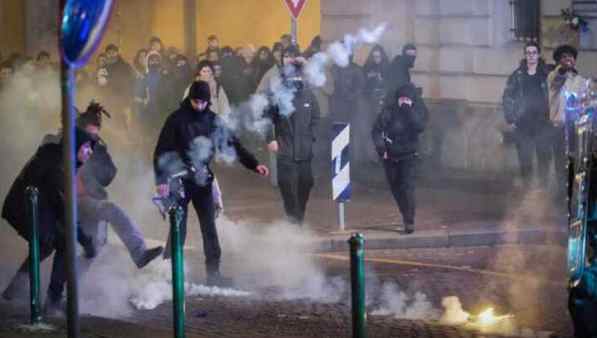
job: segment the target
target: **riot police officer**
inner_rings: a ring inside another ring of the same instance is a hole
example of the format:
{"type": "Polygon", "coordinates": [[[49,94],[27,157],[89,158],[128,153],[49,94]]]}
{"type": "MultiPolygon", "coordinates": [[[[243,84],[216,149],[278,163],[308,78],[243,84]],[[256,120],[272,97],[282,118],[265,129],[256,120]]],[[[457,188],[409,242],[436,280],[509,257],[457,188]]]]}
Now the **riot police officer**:
{"type": "Polygon", "coordinates": [[[426,107],[413,84],[407,83],[399,88],[395,93],[394,97],[390,99],[378,117],[372,131],[372,137],[378,154],[382,159],[390,188],[402,215],[406,233],[414,233],[415,217],[415,183],[418,141],[419,135],[424,129],[428,118],[428,112],[426,107]]]}

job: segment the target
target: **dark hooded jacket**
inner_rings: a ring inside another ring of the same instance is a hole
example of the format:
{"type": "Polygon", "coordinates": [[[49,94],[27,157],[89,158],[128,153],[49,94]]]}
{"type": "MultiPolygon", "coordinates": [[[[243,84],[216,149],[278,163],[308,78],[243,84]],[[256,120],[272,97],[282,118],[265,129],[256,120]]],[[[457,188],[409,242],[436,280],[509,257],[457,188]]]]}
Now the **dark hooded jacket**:
{"type": "Polygon", "coordinates": [[[312,160],[313,154],[313,145],[315,141],[315,132],[317,129],[320,118],[320,112],[318,103],[316,98],[310,89],[305,88],[295,92],[293,103],[295,110],[290,116],[281,115],[277,106],[272,106],[269,110],[267,114],[272,120],[273,127],[266,138],[268,143],[274,140],[278,142],[279,148],[277,155],[279,160],[300,161],[312,160]]]}
{"type": "Polygon", "coordinates": [[[191,166],[193,162],[189,155],[193,141],[199,137],[204,137],[212,141],[208,156],[203,163],[209,172],[209,184],[214,179],[209,165],[216,151],[222,151],[224,147],[232,147],[236,153],[238,160],[248,169],[255,171],[258,163],[254,156],[241,145],[237,137],[226,127],[221,119],[208,108],[202,112],[194,111],[188,98],[181,103],[180,108],[172,113],[167,119],[161,131],[154,153],[154,170],[157,184],[166,184],[169,173],[160,164],[160,160],[164,155],[175,152],[185,165],[191,166]]]}
{"type": "Polygon", "coordinates": [[[548,122],[549,106],[549,94],[548,90],[547,77],[549,73],[549,68],[541,59],[538,65],[536,76],[538,76],[541,82],[541,92],[542,96],[539,101],[529,99],[531,94],[525,80],[528,70],[526,60],[522,60],[520,65],[509,77],[503,93],[503,104],[505,120],[511,124],[515,124],[522,128],[530,127],[539,122],[548,122]]]}
{"type": "MultiPolygon", "coordinates": [[[[64,175],[62,143],[46,143],[40,146],[34,155],[27,163],[13,183],[6,197],[1,215],[23,238],[30,240],[30,231],[27,220],[25,204],[26,190],[29,186],[35,187],[39,190],[40,237],[45,238],[50,233],[58,232],[63,234],[64,214],[64,175]]],[[[87,133],[77,130],[77,151],[84,142],[93,141],[87,133]]],[[[77,170],[82,164],[77,163],[77,170]]]]}
{"type": "MultiPolygon", "coordinates": [[[[419,134],[423,132],[428,120],[428,110],[421,97],[417,95],[413,95],[413,103],[412,107],[405,106],[399,107],[397,103],[399,94],[396,92],[393,96],[393,104],[385,106],[377,119],[372,131],[372,137],[376,150],[381,158],[386,151],[390,160],[399,160],[414,155],[417,151],[419,134]]],[[[415,87],[411,85],[413,92],[415,87]]]]}
{"type": "Polygon", "coordinates": [[[411,77],[410,73],[411,65],[410,56],[406,55],[397,55],[393,60],[390,66],[390,73],[389,80],[387,84],[388,90],[387,98],[392,98],[397,90],[402,86],[411,82],[411,77]]]}

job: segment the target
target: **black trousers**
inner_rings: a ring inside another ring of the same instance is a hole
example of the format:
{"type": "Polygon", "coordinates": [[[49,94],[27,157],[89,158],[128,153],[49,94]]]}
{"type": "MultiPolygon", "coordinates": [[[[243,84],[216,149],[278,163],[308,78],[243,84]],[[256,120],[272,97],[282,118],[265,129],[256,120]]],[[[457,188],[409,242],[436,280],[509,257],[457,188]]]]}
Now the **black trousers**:
{"type": "Polygon", "coordinates": [[[518,155],[521,177],[526,180],[531,180],[533,173],[533,161],[536,155],[537,161],[536,167],[538,176],[544,184],[548,184],[549,165],[552,157],[553,129],[551,126],[545,126],[541,127],[537,127],[536,130],[528,131],[521,130],[517,132],[516,139],[516,147],[518,155]]]}
{"type": "Polygon", "coordinates": [[[278,159],[277,163],[278,175],[278,183],[283,201],[286,214],[289,219],[292,223],[303,224],[307,203],[314,181],[311,164],[311,160],[301,161],[296,161],[284,159],[278,159]]]}
{"type": "Polygon", "coordinates": [[[188,205],[191,201],[200,223],[207,274],[219,273],[220,260],[221,256],[221,250],[215,222],[215,210],[211,183],[204,187],[201,187],[193,183],[188,182],[184,184],[185,190],[185,198],[181,204],[184,212],[182,228],[183,238],[183,244],[186,237],[188,212],[188,205]]]}
{"type": "Polygon", "coordinates": [[[415,190],[416,168],[416,157],[414,154],[411,156],[405,157],[398,160],[385,160],[384,165],[387,179],[391,189],[391,191],[402,215],[404,224],[414,225],[415,213],[415,190]]]}
{"type": "MultiPolygon", "coordinates": [[[[46,259],[54,253],[50,281],[47,295],[52,302],[59,302],[62,298],[63,293],[66,280],[66,249],[65,234],[57,230],[56,219],[53,212],[41,210],[40,211],[40,229],[45,229],[45,231],[40,231],[40,264],[46,259]]],[[[77,227],[77,240],[81,245],[86,246],[92,245],[91,238],[87,236],[77,227]]],[[[29,255],[21,265],[16,275],[10,283],[17,281],[17,275],[29,272],[29,263],[31,258],[29,255]]]]}

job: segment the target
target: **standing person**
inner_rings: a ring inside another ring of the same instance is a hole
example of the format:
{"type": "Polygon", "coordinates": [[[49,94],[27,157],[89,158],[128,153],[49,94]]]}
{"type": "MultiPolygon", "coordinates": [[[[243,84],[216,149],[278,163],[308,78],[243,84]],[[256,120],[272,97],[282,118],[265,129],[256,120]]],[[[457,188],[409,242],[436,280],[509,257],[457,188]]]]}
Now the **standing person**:
{"type": "Polygon", "coordinates": [[[170,193],[170,188],[167,183],[167,177],[173,173],[168,172],[167,167],[171,163],[164,163],[173,155],[181,159],[185,166],[194,166],[199,174],[183,180],[184,192],[185,197],[181,205],[184,210],[183,225],[186,236],[186,223],[188,211],[188,203],[192,202],[198,217],[202,233],[204,253],[206,260],[207,284],[212,285],[226,284],[220,273],[220,263],[221,251],[215,224],[215,210],[212,189],[213,174],[210,168],[210,164],[215,154],[224,151],[228,153],[232,152],[245,167],[263,176],[269,176],[269,169],[265,166],[258,163],[254,156],[245,149],[217,115],[210,110],[209,106],[211,97],[209,84],[203,81],[196,81],[190,88],[188,97],[183,101],[179,109],[175,111],[169,116],[162,129],[154,153],[154,168],[158,195],[166,198],[170,193]],[[203,144],[204,148],[200,152],[206,156],[193,156],[191,150],[199,144],[203,144]]]}
{"type": "MultiPolygon", "coordinates": [[[[202,61],[197,68],[197,73],[195,77],[195,81],[203,81],[209,84],[211,101],[210,102],[210,108],[216,115],[229,114],[230,112],[230,104],[224,88],[215,80],[213,66],[207,61],[202,61]]],[[[183,99],[187,97],[190,89],[190,85],[184,92],[183,99]]]]}
{"type": "Polygon", "coordinates": [[[552,131],[548,116],[549,109],[548,100],[547,67],[540,55],[541,50],[537,42],[528,42],[524,48],[525,58],[521,61],[520,66],[509,76],[503,95],[503,103],[505,120],[514,129],[516,146],[519,160],[520,173],[523,183],[527,184],[531,182],[533,171],[533,159],[536,153],[537,161],[537,172],[542,186],[547,186],[548,182],[549,163],[551,158],[551,151],[550,138],[552,131]]]}
{"type": "Polygon", "coordinates": [[[147,70],[147,50],[141,48],[136,54],[135,59],[133,65],[134,76],[133,99],[133,113],[138,122],[147,102],[147,93],[146,80],[147,70]]]}
{"type": "Polygon", "coordinates": [[[121,56],[118,48],[115,44],[110,44],[105,49],[107,65],[106,66],[109,78],[108,80],[111,93],[111,100],[113,103],[114,109],[120,112],[124,112],[131,107],[132,100],[133,96],[134,72],[132,68],[121,56]]]}
{"type": "Polygon", "coordinates": [[[359,118],[359,104],[363,92],[364,82],[363,72],[360,66],[355,63],[353,55],[349,56],[349,64],[346,68],[333,65],[331,71],[334,84],[334,91],[330,99],[330,109],[333,120],[337,122],[349,122],[354,118],[359,118]]]}
{"type": "Polygon", "coordinates": [[[257,52],[256,56],[253,61],[254,76],[253,83],[257,86],[261,81],[266,72],[270,70],[274,65],[275,61],[273,56],[268,47],[262,46],[257,52]]]}
{"type": "Polygon", "coordinates": [[[359,152],[365,155],[363,160],[376,161],[377,159],[371,139],[368,135],[373,127],[376,118],[382,110],[387,90],[387,85],[390,76],[389,69],[389,60],[385,51],[381,45],[375,45],[372,49],[363,68],[365,84],[363,89],[366,106],[360,126],[357,130],[359,133],[359,142],[362,146],[359,152]]]}
{"type": "Polygon", "coordinates": [[[292,46],[294,44],[292,40],[292,38],[290,34],[284,34],[280,37],[280,41],[279,41],[283,50],[285,50],[292,46]]]}
{"type": "Polygon", "coordinates": [[[392,62],[390,68],[390,76],[388,84],[388,89],[389,93],[388,98],[392,99],[392,95],[396,92],[397,89],[406,84],[411,83],[411,79],[410,70],[414,67],[417,55],[417,50],[415,45],[411,43],[406,43],[402,49],[402,54],[395,57],[392,62]]]}
{"type": "Polygon", "coordinates": [[[208,45],[207,49],[206,50],[206,54],[211,51],[216,51],[218,54],[220,51],[219,40],[217,36],[213,34],[209,36],[207,41],[208,45]]]}
{"type": "Polygon", "coordinates": [[[164,47],[163,43],[159,37],[155,36],[152,36],[149,42],[149,52],[153,52],[157,53],[161,56],[159,57],[164,57],[164,47]]]}
{"type": "Polygon", "coordinates": [[[272,119],[273,128],[267,136],[268,150],[277,154],[277,161],[278,183],[282,197],[286,214],[291,223],[302,225],[310,192],[314,182],[312,169],[313,147],[315,140],[315,136],[320,116],[319,106],[315,97],[311,90],[305,87],[302,70],[306,61],[301,57],[297,46],[292,46],[283,52],[282,82],[286,90],[294,96],[292,102],[295,112],[284,112],[278,104],[274,104],[268,114],[272,119]]]}
{"type": "Polygon", "coordinates": [[[387,178],[393,195],[402,215],[406,234],[414,233],[415,227],[415,189],[417,153],[419,134],[423,132],[428,118],[428,112],[422,98],[418,96],[415,86],[409,83],[400,87],[391,98],[386,101],[391,103],[384,108],[378,117],[372,132],[372,137],[378,154],[383,161],[387,178]]]}
{"type": "MultiPolygon", "coordinates": [[[[38,216],[39,226],[40,263],[54,253],[51,277],[46,300],[45,310],[48,315],[55,315],[63,312],[62,297],[66,276],[65,264],[66,254],[64,207],[65,209],[64,190],[63,144],[62,140],[58,143],[47,143],[40,146],[34,155],[27,163],[13,183],[6,197],[1,216],[27,241],[31,241],[31,230],[28,226],[27,215],[24,203],[27,187],[36,187],[39,192],[38,216]]],[[[91,136],[83,130],[76,128],[75,135],[76,166],[77,170],[91,157],[95,143],[91,136]]],[[[21,284],[26,283],[28,272],[29,256],[23,263],[7,288],[3,293],[3,298],[10,300],[16,296],[21,284]]],[[[85,248],[85,255],[89,257],[95,255],[91,239],[87,236],[77,226],[78,240],[85,248]]]]}
{"type": "Polygon", "coordinates": [[[174,62],[174,66],[171,73],[173,92],[177,94],[172,97],[173,104],[174,102],[177,106],[180,102],[180,93],[183,93],[185,90],[193,80],[193,74],[191,66],[187,58],[183,55],[177,55],[174,62]]]}
{"type": "Polygon", "coordinates": [[[566,128],[573,128],[574,118],[566,115],[566,106],[567,100],[566,93],[578,93],[585,83],[585,78],[579,75],[576,69],[576,63],[578,52],[574,47],[567,45],[557,47],[553,54],[553,58],[556,64],[555,70],[549,73],[547,80],[549,88],[549,117],[554,129],[553,139],[554,161],[558,183],[558,196],[562,197],[566,195],[568,178],[567,170],[566,141],[565,142],[566,128]]]}
{"type": "MultiPolygon", "coordinates": [[[[170,78],[163,66],[161,56],[156,52],[150,52],[147,57],[148,71],[146,78],[147,98],[146,108],[142,119],[151,135],[162,125],[165,118],[162,113],[169,108],[170,101],[174,94],[172,88],[170,78]]],[[[177,98],[180,94],[176,93],[177,98]]]]}

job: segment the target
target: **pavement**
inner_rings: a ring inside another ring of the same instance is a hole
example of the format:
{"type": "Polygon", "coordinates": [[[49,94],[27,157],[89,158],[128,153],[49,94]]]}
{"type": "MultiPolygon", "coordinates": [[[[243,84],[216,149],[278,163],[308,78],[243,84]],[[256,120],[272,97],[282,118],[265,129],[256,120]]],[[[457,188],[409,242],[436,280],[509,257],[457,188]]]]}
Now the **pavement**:
{"type": "MultiPolygon", "coordinates": [[[[306,227],[317,235],[318,239],[311,248],[316,251],[342,251],[348,249],[347,240],[353,233],[362,233],[366,239],[366,249],[396,249],[515,244],[542,244],[567,245],[566,201],[554,198],[549,187],[542,187],[537,184],[518,188],[511,176],[490,177],[448,173],[450,174],[418,177],[416,228],[415,234],[405,235],[400,214],[387,185],[383,171],[379,166],[373,165],[353,171],[353,197],[345,206],[345,224],[342,228],[338,222],[337,204],[330,199],[331,191],[329,176],[323,175],[318,176],[307,207],[306,227]]],[[[262,181],[251,179],[251,175],[235,168],[233,176],[228,168],[218,168],[227,178],[221,181],[226,207],[226,214],[230,219],[242,223],[273,223],[283,218],[283,210],[277,189],[262,181]],[[226,193],[234,190],[234,194],[226,193]]]]}
{"type": "MultiPolygon", "coordinates": [[[[414,274],[424,283],[439,285],[438,297],[446,293],[442,288],[450,283],[471,290],[488,283],[482,277],[472,284],[470,274],[475,269],[463,268],[455,283],[453,275],[442,272],[446,267],[437,262],[442,250],[457,250],[484,246],[490,248],[508,245],[522,246],[547,245],[564,250],[567,235],[564,203],[553,198],[546,187],[517,188],[509,177],[481,178],[435,175],[432,179],[421,177],[417,191],[416,233],[408,235],[403,232],[400,215],[379,168],[366,169],[366,174],[355,172],[352,200],[346,204],[346,223],[344,229],[338,227],[336,205],[330,198],[329,176],[319,174],[309,202],[305,227],[314,235],[306,246],[309,252],[322,255],[321,260],[341,262],[344,270],[348,249],[347,239],[355,232],[362,233],[366,239],[366,249],[370,252],[387,250],[431,252],[425,264],[417,264],[414,274]]],[[[187,300],[187,337],[270,337],[275,338],[324,337],[350,337],[351,320],[349,298],[333,303],[315,303],[299,299],[291,301],[261,298],[236,299],[206,296],[187,300]],[[210,311],[206,317],[200,309],[210,311]]],[[[236,224],[277,224],[284,218],[279,192],[268,182],[238,168],[216,168],[224,194],[226,217],[236,224]]],[[[137,312],[133,317],[120,320],[87,316],[81,318],[82,337],[97,338],[174,337],[171,328],[171,303],[167,302],[154,310],[137,312]]],[[[381,316],[368,316],[369,337],[556,337],[552,332],[519,330],[506,333],[493,334],[462,326],[446,326],[434,321],[399,319],[381,316]]],[[[0,337],[66,337],[64,320],[50,322],[58,329],[49,332],[31,331],[19,325],[27,322],[27,309],[0,301],[0,337]]],[[[557,304],[565,304],[565,276],[552,277],[543,289],[558,295],[557,304]]],[[[372,256],[371,263],[386,265],[390,275],[396,274],[392,262],[404,267],[405,262],[372,256]]],[[[150,238],[163,239],[166,227],[145,227],[144,231],[150,238]]],[[[190,231],[188,243],[201,243],[197,231],[190,231]]],[[[558,318],[568,316],[563,308],[550,312],[558,318]]],[[[565,327],[558,337],[569,337],[569,327],[565,327]]],[[[489,279],[503,276],[496,273],[486,275],[489,279]]],[[[556,276],[565,274],[558,269],[556,276]]]]}

